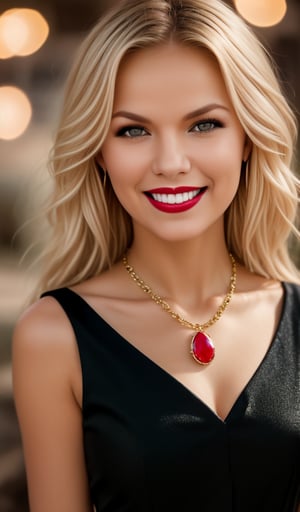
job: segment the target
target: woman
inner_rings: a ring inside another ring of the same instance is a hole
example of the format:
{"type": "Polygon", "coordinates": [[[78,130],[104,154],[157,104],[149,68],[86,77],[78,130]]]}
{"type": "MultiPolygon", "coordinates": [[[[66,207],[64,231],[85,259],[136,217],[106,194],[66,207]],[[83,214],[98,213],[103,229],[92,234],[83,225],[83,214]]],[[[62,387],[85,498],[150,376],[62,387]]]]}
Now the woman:
{"type": "Polygon", "coordinates": [[[300,295],[299,274],[289,258],[287,243],[296,216],[298,183],[290,168],[296,132],[295,123],[264,51],[248,28],[230,9],[218,0],[130,0],[116,3],[85,40],[69,78],[64,107],[52,158],[54,189],[49,214],[53,233],[45,254],[45,270],[38,293],[44,295],[23,314],[15,330],[13,351],[15,399],[22,433],[32,512],[71,512],[104,511],[238,511],[290,512],[300,510],[299,317],[300,295]]]}

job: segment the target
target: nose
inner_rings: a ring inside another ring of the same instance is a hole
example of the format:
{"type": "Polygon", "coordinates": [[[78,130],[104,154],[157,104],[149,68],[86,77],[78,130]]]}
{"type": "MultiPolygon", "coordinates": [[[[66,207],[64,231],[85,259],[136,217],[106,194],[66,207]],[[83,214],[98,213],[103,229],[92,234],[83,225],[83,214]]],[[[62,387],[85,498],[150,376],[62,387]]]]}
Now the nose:
{"type": "Polygon", "coordinates": [[[191,164],[182,144],[175,136],[169,136],[162,139],[158,140],[156,146],[152,164],[152,170],[154,174],[160,175],[165,175],[169,177],[174,177],[179,174],[189,172],[191,168],[191,164]]]}

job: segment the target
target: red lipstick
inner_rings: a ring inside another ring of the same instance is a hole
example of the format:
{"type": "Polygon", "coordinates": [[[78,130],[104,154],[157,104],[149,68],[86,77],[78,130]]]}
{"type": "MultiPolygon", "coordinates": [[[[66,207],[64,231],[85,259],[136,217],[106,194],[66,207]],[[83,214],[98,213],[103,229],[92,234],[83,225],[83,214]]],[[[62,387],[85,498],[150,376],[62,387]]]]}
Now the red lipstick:
{"type": "Polygon", "coordinates": [[[199,187],[183,186],[174,188],[168,187],[164,187],[152,189],[145,192],[145,194],[150,203],[157,209],[166,213],[179,213],[190,209],[198,203],[206,191],[208,187],[199,187]]]}

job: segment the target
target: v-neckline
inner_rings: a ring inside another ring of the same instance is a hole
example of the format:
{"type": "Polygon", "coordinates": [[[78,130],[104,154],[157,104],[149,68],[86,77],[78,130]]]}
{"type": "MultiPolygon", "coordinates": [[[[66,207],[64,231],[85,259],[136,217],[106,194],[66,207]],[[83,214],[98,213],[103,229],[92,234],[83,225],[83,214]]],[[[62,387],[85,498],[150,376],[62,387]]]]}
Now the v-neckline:
{"type": "Polygon", "coordinates": [[[256,379],[262,368],[271,355],[277,342],[280,338],[280,330],[286,313],[287,293],[286,283],[282,282],[283,294],[281,310],[276,328],[268,348],[262,359],[246,383],[237,396],[224,419],[201,398],[173,375],[153,360],[128,340],[114,327],[109,324],[80,294],[69,288],[64,288],[79,300],[87,312],[95,318],[99,322],[115,334],[115,340],[118,340],[118,343],[122,343],[123,347],[139,358],[149,366],[158,372],[175,385],[190,398],[200,405],[218,422],[225,425],[230,421],[241,402],[245,394],[252,382],[256,379]]]}

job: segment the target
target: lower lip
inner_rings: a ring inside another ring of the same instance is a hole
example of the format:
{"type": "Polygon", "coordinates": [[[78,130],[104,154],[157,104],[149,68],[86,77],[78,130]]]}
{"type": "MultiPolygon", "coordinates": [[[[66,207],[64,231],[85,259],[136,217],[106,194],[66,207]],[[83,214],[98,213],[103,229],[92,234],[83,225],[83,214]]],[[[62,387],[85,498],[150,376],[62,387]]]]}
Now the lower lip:
{"type": "Polygon", "coordinates": [[[192,199],[179,204],[172,204],[164,203],[157,201],[150,196],[146,195],[147,198],[152,205],[157,209],[163,212],[170,213],[178,213],[186,211],[190,209],[196,205],[200,200],[207,190],[205,189],[192,199]]]}

